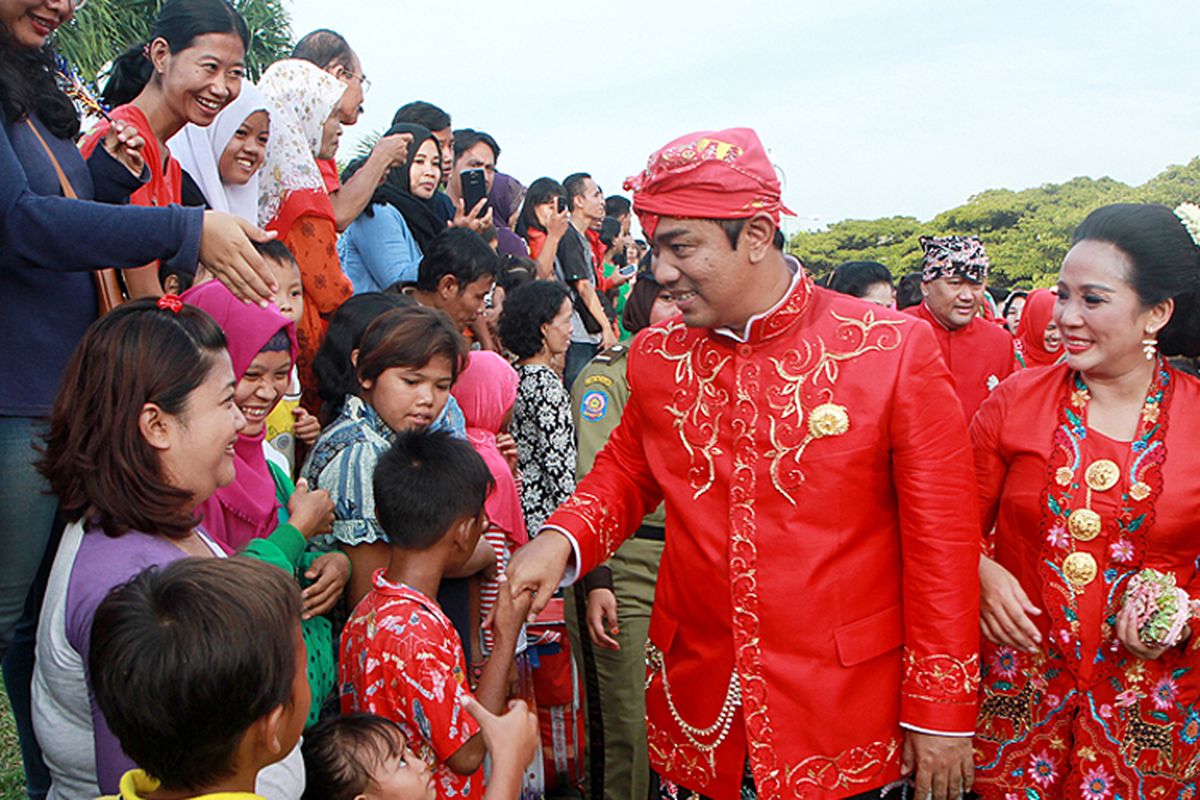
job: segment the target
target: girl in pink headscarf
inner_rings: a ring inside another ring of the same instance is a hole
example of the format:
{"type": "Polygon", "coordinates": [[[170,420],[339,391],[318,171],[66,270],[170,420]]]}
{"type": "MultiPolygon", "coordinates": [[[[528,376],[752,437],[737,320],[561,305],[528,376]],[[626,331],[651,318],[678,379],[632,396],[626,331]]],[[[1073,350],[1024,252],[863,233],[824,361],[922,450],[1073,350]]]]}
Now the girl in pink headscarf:
{"type": "MultiPolygon", "coordinates": [[[[489,523],[484,535],[496,553],[496,578],[486,577],[481,584],[480,618],[486,618],[496,599],[498,591],[498,577],[503,573],[512,549],[525,543],[528,538],[520,501],[520,491],[514,474],[516,453],[515,444],[507,431],[517,392],[518,378],[516,372],[502,356],[490,351],[472,351],[468,364],[451,390],[465,417],[467,437],[489,468],[495,480],[495,486],[486,499],[485,506],[489,523]]],[[[491,643],[490,631],[483,633],[485,649],[490,650],[491,643]]]]}

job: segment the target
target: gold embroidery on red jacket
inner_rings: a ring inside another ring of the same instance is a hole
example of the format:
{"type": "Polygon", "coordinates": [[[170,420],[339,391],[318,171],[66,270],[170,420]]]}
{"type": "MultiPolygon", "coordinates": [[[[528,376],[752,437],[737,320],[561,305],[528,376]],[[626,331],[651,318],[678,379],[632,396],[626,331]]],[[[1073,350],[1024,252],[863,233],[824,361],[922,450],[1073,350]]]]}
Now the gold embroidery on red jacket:
{"type": "Polygon", "coordinates": [[[785,780],[790,797],[801,798],[808,796],[808,787],[814,786],[824,791],[837,791],[878,781],[878,777],[885,767],[896,760],[900,751],[901,739],[894,739],[851,748],[834,756],[820,755],[809,756],[794,766],[787,767],[785,780]]]}
{"type": "Polygon", "coordinates": [[[936,702],[975,702],[980,684],[979,657],[975,654],[963,660],[947,654],[932,654],[919,657],[911,651],[906,650],[904,657],[904,668],[903,691],[906,695],[936,702]]]}
{"type": "Polygon", "coordinates": [[[612,512],[611,507],[592,494],[578,491],[558,507],[558,512],[569,512],[575,514],[580,521],[595,538],[605,559],[612,555],[622,533],[620,519],[612,512]]]}

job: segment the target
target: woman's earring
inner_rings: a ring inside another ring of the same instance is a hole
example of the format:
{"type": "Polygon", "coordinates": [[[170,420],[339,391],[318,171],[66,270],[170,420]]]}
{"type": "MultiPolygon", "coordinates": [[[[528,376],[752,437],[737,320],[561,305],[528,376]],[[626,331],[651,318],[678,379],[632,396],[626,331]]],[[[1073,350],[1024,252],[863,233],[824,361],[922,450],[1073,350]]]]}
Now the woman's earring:
{"type": "Polygon", "coordinates": [[[1146,333],[1147,338],[1142,340],[1143,350],[1146,360],[1154,360],[1156,356],[1158,341],[1153,332],[1148,330],[1146,333]]]}

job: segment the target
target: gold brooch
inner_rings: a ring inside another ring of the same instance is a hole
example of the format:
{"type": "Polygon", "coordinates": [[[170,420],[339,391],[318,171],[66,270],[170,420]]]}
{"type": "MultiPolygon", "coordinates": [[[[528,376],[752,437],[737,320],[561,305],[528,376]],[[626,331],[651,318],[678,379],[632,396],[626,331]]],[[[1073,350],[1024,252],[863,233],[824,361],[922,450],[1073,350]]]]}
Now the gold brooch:
{"type": "Polygon", "coordinates": [[[1089,541],[1097,537],[1101,531],[1102,525],[1101,517],[1091,509],[1084,508],[1071,511],[1067,521],[1069,531],[1074,538],[1080,541],[1089,541]]]}
{"type": "Polygon", "coordinates": [[[813,409],[809,415],[808,426],[810,435],[816,438],[842,435],[849,431],[850,425],[849,415],[845,407],[832,403],[824,403],[813,409]]]}
{"type": "Polygon", "coordinates": [[[1107,491],[1117,484],[1120,476],[1120,469],[1115,462],[1107,459],[1102,459],[1094,462],[1088,467],[1085,473],[1085,479],[1089,488],[1095,491],[1107,491]]]}
{"type": "Polygon", "coordinates": [[[1065,487],[1071,484],[1074,473],[1070,468],[1062,467],[1056,471],[1055,478],[1058,484],[1065,487]]]}
{"type": "Polygon", "coordinates": [[[1140,480],[1132,485],[1129,493],[1132,498],[1137,501],[1145,500],[1151,494],[1151,487],[1140,480]]]}
{"type": "Polygon", "coordinates": [[[1081,588],[1091,583],[1096,577],[1098,570],[1096,562],[1092,555],[1084,552],[1074,552],[1067,557],[1063,564],[1063,572],[1068,581],[1076,588],[1081,588]]]}

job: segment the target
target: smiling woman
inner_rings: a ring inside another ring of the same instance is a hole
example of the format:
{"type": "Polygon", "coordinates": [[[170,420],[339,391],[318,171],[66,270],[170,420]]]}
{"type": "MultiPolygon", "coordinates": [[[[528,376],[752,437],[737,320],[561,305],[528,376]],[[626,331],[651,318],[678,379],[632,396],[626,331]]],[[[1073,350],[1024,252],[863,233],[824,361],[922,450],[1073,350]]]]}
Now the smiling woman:
{"type": "MultiPolygon", "coordinates": [[[[245,54],[249,36],[244,20],[226,0],[171,0],[164,5],[152,27],[149,42],[134,44],[114,62],[112,72],[104,91],[105,100],[114,107],[110,117],[133,126],[146,142],[142,153],[150,171],[150,181],[130,196],[131,204],[163,206],[181,202],[182,177],[180,163],[173,158],[165,143],[190,123],[204,128],[212,124],[222,109],[238,97],[245,68],[245,54]]],[[[126,285],[132,297],[162,295],[156,264],[126,272],[126,285]]],[[[82,147],[85,155],[90,154],[108,133],[109,123],[104,122],[92,131],[82,147]]]]}

